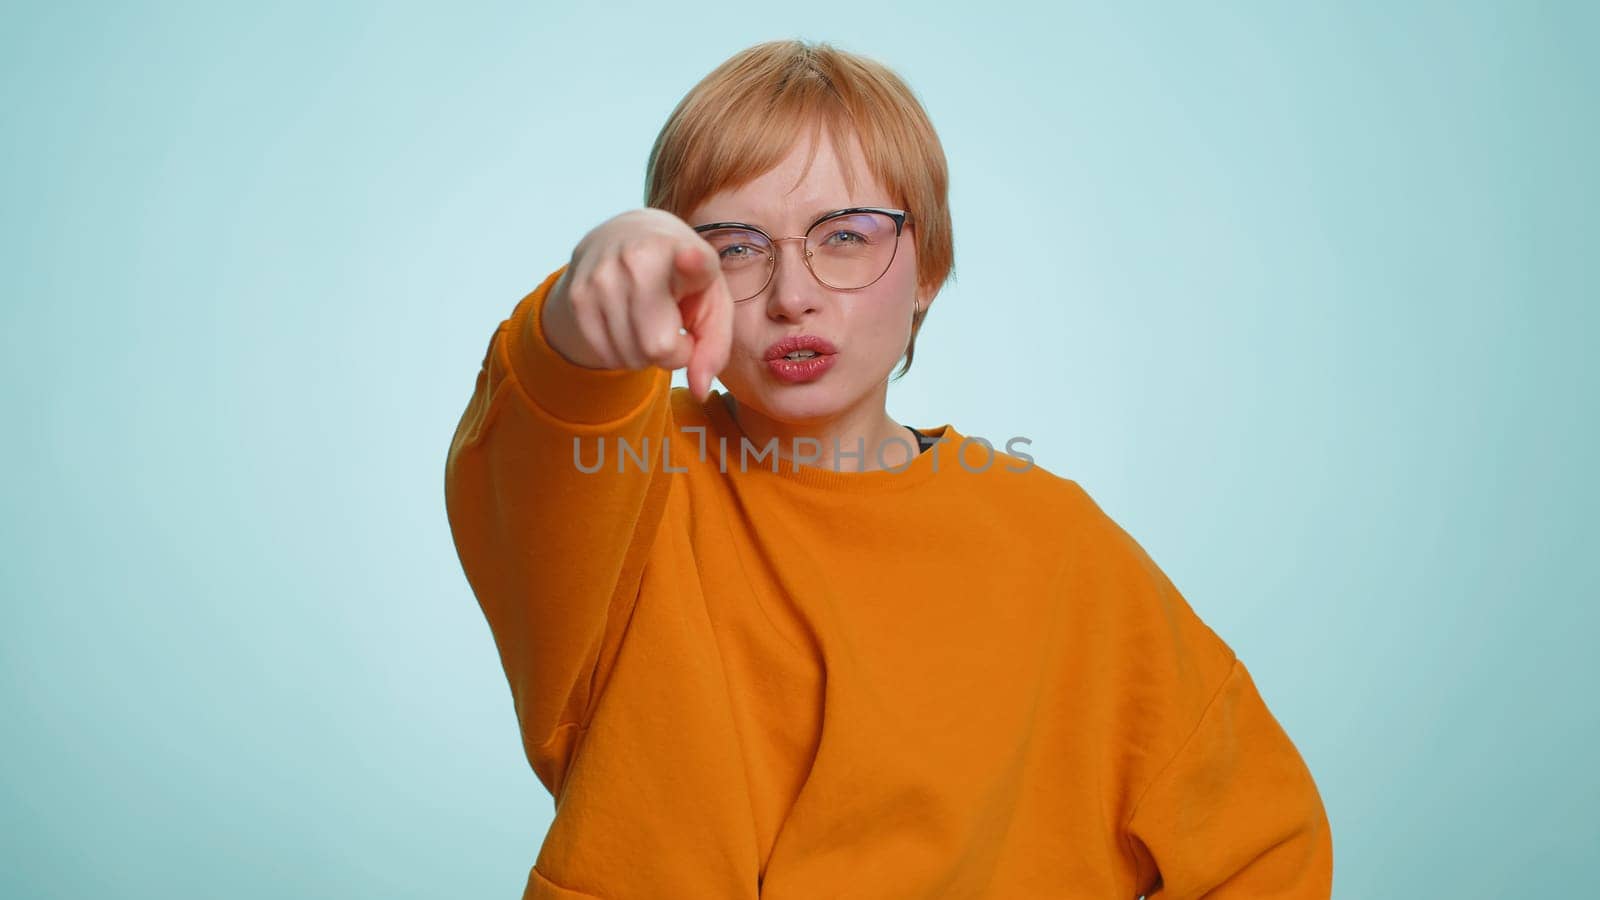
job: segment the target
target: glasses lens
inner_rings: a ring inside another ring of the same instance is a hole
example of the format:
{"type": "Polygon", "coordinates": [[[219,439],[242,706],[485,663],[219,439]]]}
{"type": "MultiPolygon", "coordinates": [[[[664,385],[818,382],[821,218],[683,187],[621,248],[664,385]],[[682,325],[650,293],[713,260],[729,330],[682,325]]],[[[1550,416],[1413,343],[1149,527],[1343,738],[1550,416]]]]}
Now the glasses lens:
{"type": "Polygon", "coordinates": [[[807,237],[807,246],[811,253],[811,267],[820,281],[833,288],[847,290],[864,287],[878,280],[888,269],[896,252],[897,236],[894,219],[882,213],[850,213],[831,218],[817,224],[807,237]]]}
{"type": "Polygon", "coordinates": [[[702,236],[716,249],[725,281],[734,300],[748,299],[761,291],[767,282],[772,263],[773,251],[771,244],[761,233],[746,229],[724,228],[701,232],[702,236]]]}

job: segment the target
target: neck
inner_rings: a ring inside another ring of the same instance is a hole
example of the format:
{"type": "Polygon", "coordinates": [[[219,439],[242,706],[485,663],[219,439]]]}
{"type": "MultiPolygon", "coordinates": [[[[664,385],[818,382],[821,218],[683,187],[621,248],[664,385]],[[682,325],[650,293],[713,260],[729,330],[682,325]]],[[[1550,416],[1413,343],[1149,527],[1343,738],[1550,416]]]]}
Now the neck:
{"type": "Polygon", "coordinates": [[[730,414],[745,436],[757,447],[763,447],[775,439],[777,456],[786,461],[793,460],[798,449],[802,465],[814,465],[837,471],[865,471],[902,467],[918,454],[911,433],[886,413],[887,383],[851,406],[830,417],[796,422],[777,420],[738,402],[731,394],[724,394],[730,414]],[[796,443],[796,438],[812,439],[815,444],[804,441],[796,443]]]}

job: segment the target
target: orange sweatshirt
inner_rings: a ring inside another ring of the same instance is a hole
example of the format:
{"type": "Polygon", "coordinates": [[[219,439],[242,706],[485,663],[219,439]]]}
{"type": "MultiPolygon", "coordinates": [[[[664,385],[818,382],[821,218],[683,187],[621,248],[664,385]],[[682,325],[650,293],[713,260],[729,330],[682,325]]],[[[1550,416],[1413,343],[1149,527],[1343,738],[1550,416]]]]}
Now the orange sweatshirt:
{"type": "Polygon", "coordinates": [[[719,391],[702,406],[664,370],[600,371],[575,366],[547,345],[537,313],[560,268],[521,301],[494,334],[447,456],[445,497],[458,555],[500,651],[529,763],[555,800],[555,816],[528,877],[524,899],[1137,898],[1329,898],[1333,848],[1322,800],[1302,757],[1264,703],[1242,661],[1195,613],[1147,554],[1073,481],[969,441],[951,424],[923,431],[943,439],[900,470],[848,471],[780,462],[743,438],[719,391]]]}

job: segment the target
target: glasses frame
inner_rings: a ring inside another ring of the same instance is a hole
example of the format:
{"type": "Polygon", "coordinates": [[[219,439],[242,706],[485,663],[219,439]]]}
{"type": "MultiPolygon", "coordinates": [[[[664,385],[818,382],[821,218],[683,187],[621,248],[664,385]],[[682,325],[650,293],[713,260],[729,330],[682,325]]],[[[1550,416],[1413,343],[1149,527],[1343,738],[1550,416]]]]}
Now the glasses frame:
{"type": "Polygon", "coordinates": [[[803,235],[780,238],[774,238],[763,229],[746,223],[736,222],[718,222],[695,226],[693,230],[698,233],[731,228],[748,230],[759,234],[767,240],[772,250],[768,255],[768,269],[766,279],[760,289],[746,298],[738,298],[733,302],[744,302],[758,297],[767,290],[777,269],[779,244],[783,241],[802,240],[803,258],[807,270],[818,283],[831,290],[851,292],[860,291],[872,286],[887,273],[898,253],[898,247],[905,225],[914,224],[909,210],[878,207],[852,207],[825,213],[809,225],[803,235]],[[813,253],[807,245],[810,233],[823,223],[837,217],[858,213],[877,213],[889,216],[895,223],[896,241],[888,262],[882,272],[868,284],[853,288],[840,288],[825,282],[814,270],[811,260],[813,253]]]}

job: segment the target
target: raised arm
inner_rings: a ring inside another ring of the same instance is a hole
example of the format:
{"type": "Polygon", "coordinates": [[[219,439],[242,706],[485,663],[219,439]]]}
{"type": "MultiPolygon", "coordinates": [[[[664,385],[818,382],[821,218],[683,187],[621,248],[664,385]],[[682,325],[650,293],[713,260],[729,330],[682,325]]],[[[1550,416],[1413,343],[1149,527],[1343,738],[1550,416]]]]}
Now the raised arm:
{"type": "Polygon", "coordinates": [[[659,462],[661,441],[670,429],[670,369],[687,364],[706,382],[725,362],[727,313],[713,308],[727,299],[713,250],[678,220],[679,232],[655,210],[614,218],[586,237],[570,263],[550,274],[494,332],[446,458],[445,503],[458,555],[492,631],[510,686],[529,761],[550,792],[558,792],[565,748],[588,723],[603,643],[626,618],[635,599],[647,553],[664,508],[669,474],[659,462]],[[652,463],[616,465],[622,441],[652,463]],[[636,275],[621,279],[618,265],[626,248],[633,248],[636,275]],[[592,471],[603,444],[605,465],[592,471]]]}

